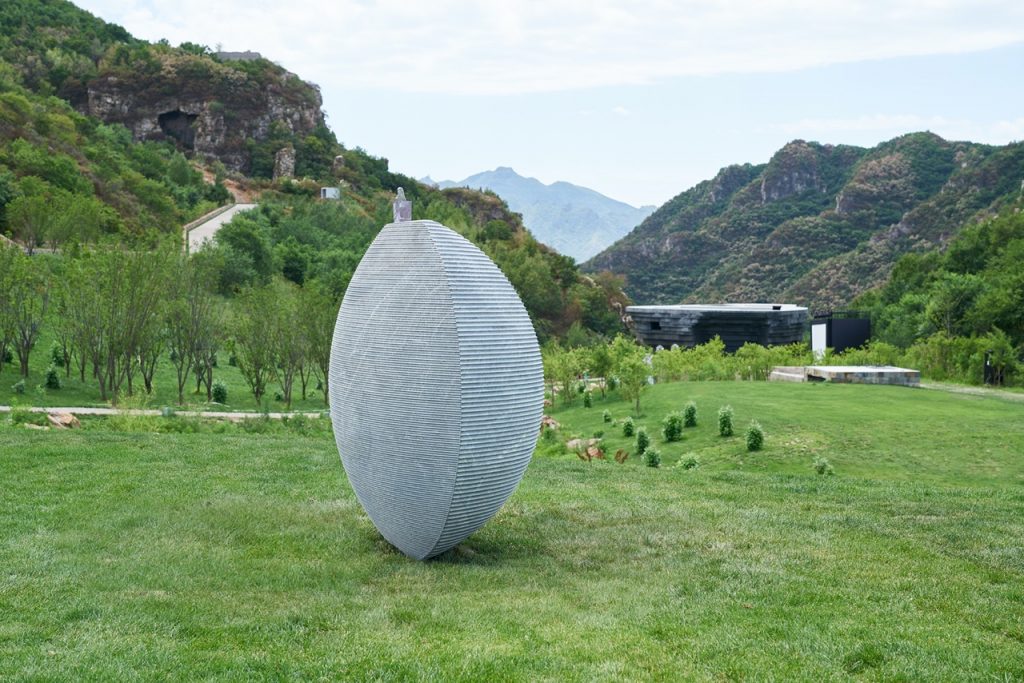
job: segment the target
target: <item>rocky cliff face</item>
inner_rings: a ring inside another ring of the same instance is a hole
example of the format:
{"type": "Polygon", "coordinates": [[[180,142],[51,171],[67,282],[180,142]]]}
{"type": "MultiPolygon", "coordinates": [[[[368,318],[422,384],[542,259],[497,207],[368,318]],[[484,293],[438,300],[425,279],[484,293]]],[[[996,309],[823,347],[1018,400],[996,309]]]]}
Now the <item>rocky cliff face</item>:
{"type": "Polygon", "coordinates": [[[760,196],[762,204],[774,202],[809,191],[826,192],[827,188],[822,177],[820,166],[821,149],[813,147],[805,142],[798,140],[788,144],[774,155],[761,179],[760,196]]]}
{"type": "Polygon", "coordinates": [[[155,60],[148,60],[141,71],[112,67],[87,83],[84,99],[75,103],[82,112],[110,123],[120,123],[129,128],[136,140],[173,139],[180,148],[218,159],[231,169],[249,172],[252,159],[251,145],[281,139],[280,149],[287,147],[287,139],[307,136],[324,123],[319,92],[316,87],[265,60],[221,63],[208,56],[174,53],[158,54],[155,60]]]}

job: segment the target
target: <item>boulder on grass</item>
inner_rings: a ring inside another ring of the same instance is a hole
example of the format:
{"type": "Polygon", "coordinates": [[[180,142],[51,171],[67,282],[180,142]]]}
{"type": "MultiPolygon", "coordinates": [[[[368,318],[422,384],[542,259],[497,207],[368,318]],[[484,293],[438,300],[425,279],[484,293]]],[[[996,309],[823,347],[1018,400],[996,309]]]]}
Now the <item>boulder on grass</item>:
{"type": "Polygon", "coordinates": [[[68,413],[51,413],[47,415],[47,417],[50,424],[57,428],[66,429],[77,428],[81,427],[80,421],[72,414],[68,413]]]}

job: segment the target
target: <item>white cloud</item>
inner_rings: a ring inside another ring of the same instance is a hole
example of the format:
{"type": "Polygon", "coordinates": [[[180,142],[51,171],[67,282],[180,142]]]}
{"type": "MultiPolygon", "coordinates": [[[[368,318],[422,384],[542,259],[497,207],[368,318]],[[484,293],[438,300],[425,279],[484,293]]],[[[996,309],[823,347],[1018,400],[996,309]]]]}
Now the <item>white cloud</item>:
{"type": "Polygon", "coordinates": [[[996,0],[752,0],[748,2],[700,0],[441,0],[411,3],[406,0],[338,0],[328,3],[283,3],[266,0],[179,0],[171,4],[152,0],[79,0],[80,5],[146,39],[168,38],[173,43],[189,40],[236,50],[253,49],[326,87],[387,87],[402,91],[511,94],[654,82],[672,76],[790,70],[835,63],[913,55],[968,52],[1024,41],[1024,2],[996,0]]]}
{"type": "Polygon", "coordinates": [[[867,137],[880,140],[910,132],[929,130],[947,139],[962,140],[1001,145],[1011,140],[1024,140],[1024,117],[990,122],[982,122],[960,118],[955,119],[941,116],[922,116],[914,114],[877,114],[852,118],[807,118],[775,126],[792,137],[827,140],[850,141],[867,137]]]}
{"type": "Polygon", "coordinates": [[[616,115],[625,117],[630,115],[630,110],[623,106],[619,105],[612,108],[611,112],[616,115]]]}

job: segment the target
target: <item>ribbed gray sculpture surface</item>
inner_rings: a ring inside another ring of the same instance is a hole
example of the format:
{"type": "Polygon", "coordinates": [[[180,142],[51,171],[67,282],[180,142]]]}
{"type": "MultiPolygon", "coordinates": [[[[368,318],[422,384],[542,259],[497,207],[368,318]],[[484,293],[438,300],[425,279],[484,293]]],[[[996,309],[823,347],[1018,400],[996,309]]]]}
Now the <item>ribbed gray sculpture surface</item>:
{"type": "Polygon", "coordinates": [[[361,260],[342,302],[333,338],[329,378],[331,416],[343,465],[360,503],[383,536],[409,557],[425,559],[454,547],[494,516],[517,486],[535,448],[543,406],[543,368],[534,330],[520,299],[500,270],[474,244],[434,221],[410,221],[386,225],[361,260]]]}

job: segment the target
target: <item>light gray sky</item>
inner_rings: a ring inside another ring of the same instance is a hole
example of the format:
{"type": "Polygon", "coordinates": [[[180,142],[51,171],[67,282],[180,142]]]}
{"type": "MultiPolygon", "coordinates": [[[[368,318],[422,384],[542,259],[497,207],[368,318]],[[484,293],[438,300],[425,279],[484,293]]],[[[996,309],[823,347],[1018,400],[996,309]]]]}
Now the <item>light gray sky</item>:
{"type": "Polygon", "coordinates": [[[773,151],[792,138],[870,145],[906,132],[928,129],[946,137],[998,144],[1024,139],[1024,2],[996,0],[681,0],[430,0],[337,0],[326,4],[256,0],[76,0],[80,6],[146,40],[192,41],[229,50],[255,50],[321,87],[329,123],[342,142],[390,159],[392,171],[453,180],[502,165],[547,182],[567,180],[634,204],[659,204],[730,163],[765,162],[773,151]]]}

